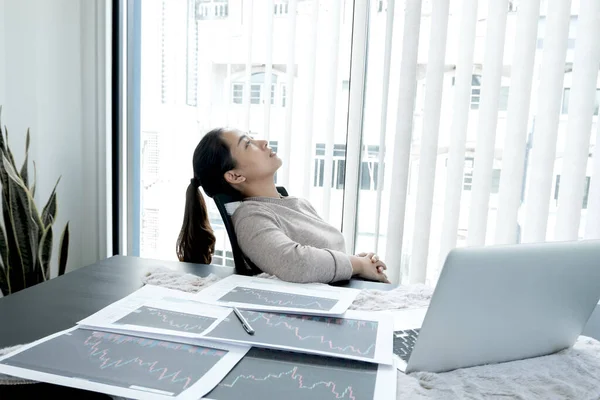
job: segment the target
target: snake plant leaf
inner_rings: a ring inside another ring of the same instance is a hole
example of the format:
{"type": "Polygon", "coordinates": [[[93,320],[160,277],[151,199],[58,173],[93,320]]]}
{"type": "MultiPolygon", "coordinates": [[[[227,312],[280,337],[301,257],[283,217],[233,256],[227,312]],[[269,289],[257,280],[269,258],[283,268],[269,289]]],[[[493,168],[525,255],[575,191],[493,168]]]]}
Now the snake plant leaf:
{"type": "Polygon", "coordinates": [[[2,108],[0,105],[0,150],[1,154],[6,154],[6,145],[4,137],[4,133],[2,129],[1,120],[1,116],[2,108]]]}
{"type": "MultiPolygon", "coordinates": [[[[32,258],[31,264],[25,266],[31,268],[26,270],[29,273],[33,272],[35,268],[37,249],[41,233],[39,232],[42,222],[34,202],[27,188],[13,166],[7,163],[7,159],[4,155],[3,164],[8,177],[10,191],[9,204],[11,216],[13,219],[13,227],[21,226],[28,229],[21,232],[17,231],[14,232],[16,237],[21,236],[29,237],[29,246],[25,245],[25,242],[21,243],[20,247],[24,253],[29,257],[29,252],[24,251],[26,247],[30,249],[32,258]]],[[[28,257],[25,261],[29,261],[28,257]]]]}
{"type": "MultiPolygon", "coordinates": [[[[0,121],[0,150],[2,154],[6,154],[6,145],[4,137],[4,133],[1,126],[1,118],[0,121]]],[[[1,106],[0,108],[0,117],[1,115],[1,106]]]]}
{"type": "Polygon", "coordinates": [[[39,257],[38,263],[40,267],[41,271],[41,276],[44,281],[50,279],[50,265],[52,249],[53,231],[51,227],[48,227],[43,233],[40,242],[38,258],[39,257]]]}
{"type": "MultiPolygon", "coordinates": [[[[22,275],[22,286],[27,287],[27,277],[31,277],[35,273],[37,257],[37,243],[38,227],[31,215],[31,207],[27,191],[27,189],[23,186],[22,181],[8,160],[3,154],[3,161],[9,180],[9,213],[13,236],[12,240],[15,245],[16,255],[9,260],[11,267],[11,282],[14,276],[18,283],[21,279],[15,276],[22,275]]],[[[17,290],[22,289],[22,287],[16,287],[17,290]]]]}
{"type": "Polygon", "coordinates": [[[11,290],[9,283],[8,274],[8,270],[9,266],[8,261],[8,249],[6,240],[6,235],[2,226],[0,224],[0,290],[2,293],[7,295],[10,294],[11,290]]]}
{"type": "MultiPolygon", "coordinates": [[[[1,155],[0,157],[0,184],[2,185],[3,191],[3,196],[5,196],[6,197],[8,192],[6,190],[8,183],[8,176],[7,176],[3,161],[1,155]]],[[[0,154],[5,154],[4,152],[0,152],[0,154]]]]}
{"type": "Polygon", "coordinates": [[[30,143],[30,131],[28,128],[26,136],[26,142],[25,157],[24,162],[20,171],[20,175],[22,179],[25,186],[27,187],[29,186],[28,181],[28,155],[30,143]]]}
{"type": "Polygon", "coordinates": [[[42,215],[41,219],[44,227],[50,226],[55,220],[57,212],[56,189],[60,181],[61,177],[59,177],[55,185],[47,202],[42,211],[42,215]]]}
{"type": "Polygon", "coordinates": [[[7,243],[6,234],[1,224],[0,227],[0,263],[5,270],[8,266],[8,250],[7,243]]]}
{"type": "MultiPolygon", "coordinates": [[[[25,276],[17,267],[21,267],[21,262],[20,255],[17,248],[11,214],[9,205],[11,188],[5,166],[4,167],[5,153],[0,153],[0,175],[2,178],[2,210],[4,226],[6,230],[7,248],[11,250],[6,253],[8,259],[7,266],[8,283],[12,286],[10,290],[8,290],[8,294],[12,293],[12,289],[17,290],[25,285],[25,276]]],[[[3,294],[7,294],[4,290],[3,294]]]]}
{"type": "MultiPolygon", "coordinates": [[[[13,266],[18,255],[18,251],[11,250],[6,253],[7,260],[6,264],[6,274],[8,278],[8,284],[9,288],[7,292],[3,289],[3,294],[6,295],[12,293],[12,287],[16,288],[24,284],[23,279],[24,275],[18,273],[13,266]],[[17,272],[16,280],[13,281],[13,277],[17,272]]],[[[15,244],[12,224],[10,216],[8,201],[9,190],[8,186],[3,186],[3,191],[7,196],[2,196],[2,202],[3,220],[6,231],[7,249],[15,249],[16,244],[15,244]]]]}
{"type": "Polygon", "coordinates": [[[12,152],[8,143],[9,137],[9,135],[7,127],[5,125],[4,129],[6,138],[6,144],[5,142],[6,150],[6,154],[12,166],[15,170],[17,169],[12,152]]]}
{"type": "Polygon", "coordinates": [[[35,161],[33,161],[34,175],[33,182],[30,190],[31,192],[31,197],[34,198],[35,198],[35,194],[37,177],[37,173],[35,161]]]}
{"type": "Polygon", "coordinates": [[[68,255],[69,237],[69,223],[68,221],[65,227],[61,236],[59,247],[59,263],[58,276],[63,275],[66,271],[66,267],[68,255]]]}

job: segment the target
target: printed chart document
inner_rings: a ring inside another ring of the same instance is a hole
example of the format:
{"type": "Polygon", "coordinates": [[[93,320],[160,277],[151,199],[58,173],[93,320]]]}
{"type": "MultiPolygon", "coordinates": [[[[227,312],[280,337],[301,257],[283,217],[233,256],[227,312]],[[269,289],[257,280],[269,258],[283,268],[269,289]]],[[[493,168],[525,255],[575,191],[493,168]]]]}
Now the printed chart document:
{"type": "Polygon", "coordinates": [[[393,365],[393,319],[385,313],[372,313],[350,310],[346,312],[343,318],[327,316],[323,316],[288,314],[249,310],[239,310],[255,331],[254,335],[248,335],[232,311],[222,322],[204,334],[204,339],[251,345],[261,347],[308,353],[393,365]]]}
{"type": "Polygon", "coordinates": [[[190,345],[171,341],[164,341],[74,327],[38,340],[0,358],[0,373],[37,381],[77,388],[133,399],[198,399],[214,388],[247,353],[248,347],[231,346],[215,343],[190,345]]]}
{"type": "Polygon", "coordinates": [[[395,400],[397,375],[394,367],[358,361],[264,349],[252,348],[247,354],[231,371],[205,398],[216,400],[236,400],[245,398],[298,400],[302,399],[321,400],[346,399],[364,399],[395,400]]]}
{"type": "Polygon", "coordinates": [[[89,327],[123,333],[133,333],[138,332],[144,335],[150,334],[167,335],[175,336],[179,338],[199,338],[206,331],[221,322],[232,310],[195,301],[195,295],[177,290],[148,285],[146,285],[131,294],[78,322],[81,327],[89,327]]]}
{"type": "Polygon", "coordinates": [[[204,289],[195,295],[197,300],[211,304],[226,306],[235,306],[242,309],[266,311],[277,311],[291,313],[327,315],[342,315],[354,301],[360,290],[356,289],[336,287],[323,284],[303,284],[284,282],[278,280],[237,275],[231,275],[204,289]]]}

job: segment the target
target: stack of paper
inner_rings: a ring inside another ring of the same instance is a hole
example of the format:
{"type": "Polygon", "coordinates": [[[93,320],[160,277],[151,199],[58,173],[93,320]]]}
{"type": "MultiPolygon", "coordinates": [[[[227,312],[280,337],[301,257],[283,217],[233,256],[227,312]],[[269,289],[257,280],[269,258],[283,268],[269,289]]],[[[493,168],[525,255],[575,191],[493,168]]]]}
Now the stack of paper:
{"type": "Polygon", "coordinates": [[[392,348],[393,321],[389,315],[348,310],[359,290],[316,284],[292,284],[274,280],[233,275],[218,282],[196,294],[148,285],[79,322],[75,327],[42,339],[0,359],[0,372],[29,379],[90,390],[128,398],[151,399],[198,399],[276,398],[347,399],[395,399],[396,371],[393,365],[392,348]],[[253,335],[247,334],[232,307],[236,307],[255,331],[253,335]]]}

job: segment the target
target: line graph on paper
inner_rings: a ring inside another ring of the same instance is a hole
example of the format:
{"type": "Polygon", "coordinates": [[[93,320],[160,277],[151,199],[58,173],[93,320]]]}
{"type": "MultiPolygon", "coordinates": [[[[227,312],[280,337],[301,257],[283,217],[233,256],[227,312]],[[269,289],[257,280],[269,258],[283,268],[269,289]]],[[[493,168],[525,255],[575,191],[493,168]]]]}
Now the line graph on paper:
{"type": "Polygon", "coordinates": [[[344,360],[327,357],[304,354],[253,348],[232,370],[207,397],[218,400],[231,400],[245,398],[248,393],[252,393],[254,398],[284,398],[288,400],[306,399],[321,400],[339,399],[356,400],[374,398],[377,370],[377,364],[351,360],[344,360]]]}
{"type": "Polygon", "coordinates": [[[241,312],[255,330],[255,334],[250,338],[232,313],[205,336],[209,337],[236,340],[261,344],[283,346],[303,350],[309,350],[368,358],[374,358],[378,326],[378,322],[353,319],[261,312],[246,310],[241,310],[241,312]]]}
{"type": "Polygon", "coordinates": [[[144,306],[142,306],[120,319],[114,322],[114,324],[121,325],[133,325],[172,330],[183,332],[197,333],[201,333],[216,321],[216,318],[202,316],[186,313],[156,308],[144,306]]]}
{"type": "Polygon", "coordinates": [[[329,311],[337,304],[338,300],[334,299],[319,297],[265,290],[240,286],[237,286],[231,290],[217,300],[224,302],[232,302],[268,306],[274,306],[313,310],[329,311]]]}
{"type": "Polygon", "coordinates": [[[195,383],[228,352],[206,347],[187,345],[178,343],[84,329],[77,329],[46,341],[2,361],[4,364],[67,377],[79,378],[94,382],[125,388],[135,387],[139,390],[145,389],[152,392],[176,396],[195,383]]]}

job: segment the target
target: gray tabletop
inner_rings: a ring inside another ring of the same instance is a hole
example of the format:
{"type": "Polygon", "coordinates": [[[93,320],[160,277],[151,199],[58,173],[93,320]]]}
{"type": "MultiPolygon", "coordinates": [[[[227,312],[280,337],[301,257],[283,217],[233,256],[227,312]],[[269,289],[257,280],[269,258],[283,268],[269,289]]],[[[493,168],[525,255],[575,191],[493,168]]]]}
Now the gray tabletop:
{"type": "MultiPolygon", "coordinates": [[[[184,263],[173,261],[154,260],[128,256],[114,256],[96,263],[70,272],[61,276],[0,299],[0,348],[28,343],[73,326],[80,320],[96,312],[142,287],[141,278],[154,267],[161,266],[200,276],[207,276],[211,273],[224,277],[233,274],[233,268],[210,265],[184,263]]],[[[393,289],[393,285],[359,280],[348,281],[335,283],[336,286],[345,286],[357,288],[372,288],[382,290],[393,289]]]]}

